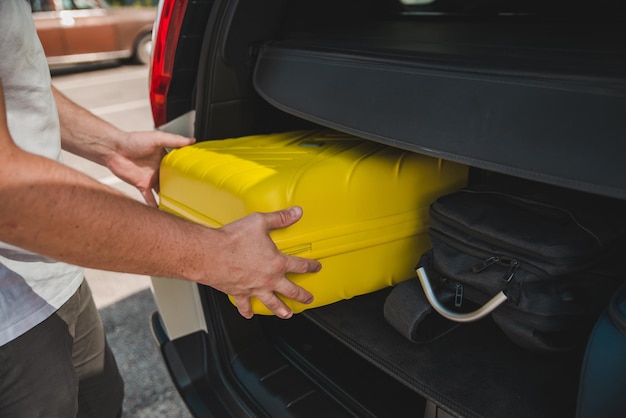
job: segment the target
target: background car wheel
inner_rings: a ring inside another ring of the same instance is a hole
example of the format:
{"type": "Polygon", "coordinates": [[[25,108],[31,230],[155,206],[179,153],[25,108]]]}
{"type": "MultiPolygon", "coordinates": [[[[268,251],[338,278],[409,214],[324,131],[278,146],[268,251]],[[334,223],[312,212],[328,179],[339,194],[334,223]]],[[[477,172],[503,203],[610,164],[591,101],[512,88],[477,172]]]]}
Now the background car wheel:
{"type": "Polygon", "coordinates": [[[136,43],[133,61],[139,64],[145,65],[149,64],[151,56],[152,44],[152,33],[147,33],[142,35],[141,35],[136,43]]]}

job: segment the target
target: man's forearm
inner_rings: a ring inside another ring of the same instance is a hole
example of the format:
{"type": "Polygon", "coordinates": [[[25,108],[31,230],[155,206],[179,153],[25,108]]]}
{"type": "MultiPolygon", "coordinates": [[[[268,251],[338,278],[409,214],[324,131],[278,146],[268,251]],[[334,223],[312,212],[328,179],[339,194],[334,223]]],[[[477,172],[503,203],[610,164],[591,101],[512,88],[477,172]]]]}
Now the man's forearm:
{"type": "Polygon", "coordinates": [[[52,89],[58,109],[61,131],[61,136],[63,149],[102,165],[108,165],[107,159],[114,154],[116,141],[111,140],[126,135],[123,131],[86,110],[69,99],[54,87],[52,89]]]}
{"type": "Polygon", "coordinates": [[[0,236],[4,241],[59,260],[94,268],[176,277],[196,280],[200,279],[193,262],[208,256],[198,257],[199,248],[206,250],[218,237],[206,238],[211,231],[150,208],[71,169],[49,160],[12,148],[7,156],[12,164],[0,166],[0,236]]]}

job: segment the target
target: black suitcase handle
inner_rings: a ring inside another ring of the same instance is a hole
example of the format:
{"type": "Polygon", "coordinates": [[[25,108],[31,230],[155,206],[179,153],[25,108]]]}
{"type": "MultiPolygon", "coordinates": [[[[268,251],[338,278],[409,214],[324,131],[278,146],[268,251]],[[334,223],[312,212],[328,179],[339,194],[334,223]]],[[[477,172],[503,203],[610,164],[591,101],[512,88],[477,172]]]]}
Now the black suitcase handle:
{"type": "Polygon", "coordinates": [[[427,299],[433,308],[441,315],[450,320],[458,322],[471,322],[479,319],[489,314],[500,305],[507,300],[507,297],[502,290],[481,307],[472,312],[464,313],[455,312],[447,308],[438,301],[430,284],[427,273],[423,267],[419,267],[416,271],[418,277],[423,290],[427,299]]]}

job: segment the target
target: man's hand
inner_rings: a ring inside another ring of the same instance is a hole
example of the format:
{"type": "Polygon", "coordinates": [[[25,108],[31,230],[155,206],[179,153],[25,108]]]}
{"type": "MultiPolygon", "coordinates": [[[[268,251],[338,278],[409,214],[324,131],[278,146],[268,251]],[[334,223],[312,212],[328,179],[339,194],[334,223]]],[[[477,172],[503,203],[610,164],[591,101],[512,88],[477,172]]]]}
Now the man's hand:
{"type": "Polygon", "coordinates": [[[192,144],[195,139],[158,131],[134,132],[127,133],[98,117],[69,99],[53,86],[52,91],[57,105],[61,130],[61,138],[63,149],[107,167],[118,177],[137,188],[149,205],[156,207],[157,203],[152,191],[158,192],[158,175],[160,162],[165,153],[165,148],[176,148],[192,144]]]}
{"type": "Polygon", "coordinates": [[[120,141],[116,145],[115,150],[106,161],[106,165],[116,176],[137,188],[144,198],[147,204],[157,207],[157,203],[153,193],[159,191],[159,169],[161,160],[166,153],[165,148],[178,148],[195,143],[195,139],[158,131],[147,131],[145,132],[130,132],[120,141]]]}
{"type": "Polygon", "coordinates": [[[289,226],[298,221],[302,215],[302,210],[298,206],[280,211],[269,213],[255,213],[226,225],[217,231],[225,235],[220,241],[222,247],[218,249],[222,262],[215,266],[215,270],[211,272],[213,277],[210,283],[205,283],[232,296],[241,315],[250,319],[253,315],[249,297],[255,296],[277,316],[285,319],[292,316],[292,311],[276,296],[279,294],[302,303],[311,303],[314,296],[285,277],[285,273],[298,273],[317,272],[322,268],[318,261],[283,254],[278,250],[268,234],[272,230],[289,226]]]}

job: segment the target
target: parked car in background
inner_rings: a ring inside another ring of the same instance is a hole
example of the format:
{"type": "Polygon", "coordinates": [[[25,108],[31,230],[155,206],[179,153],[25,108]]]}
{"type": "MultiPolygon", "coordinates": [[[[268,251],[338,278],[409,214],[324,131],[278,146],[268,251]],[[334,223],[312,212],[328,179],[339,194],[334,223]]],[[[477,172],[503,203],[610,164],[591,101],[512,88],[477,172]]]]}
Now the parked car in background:
{"type": "Polygon", "coordinates": [[[30,0],[36,28],[51,68],[73,64],[110,60],[129,59],[141,64],[147,64],[150,59],[152,40],[152,30],[156,14],[156,7],[111,7],[105,0],[30,0]]]}

